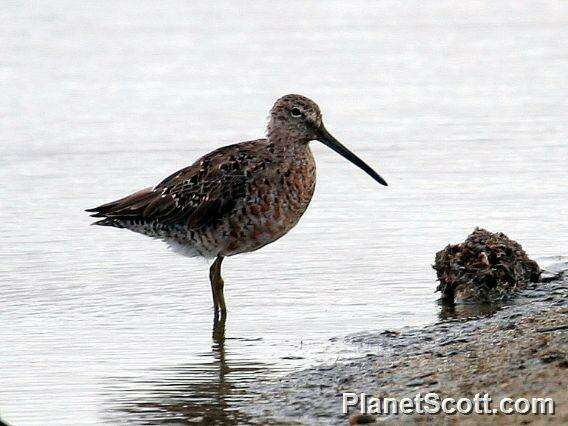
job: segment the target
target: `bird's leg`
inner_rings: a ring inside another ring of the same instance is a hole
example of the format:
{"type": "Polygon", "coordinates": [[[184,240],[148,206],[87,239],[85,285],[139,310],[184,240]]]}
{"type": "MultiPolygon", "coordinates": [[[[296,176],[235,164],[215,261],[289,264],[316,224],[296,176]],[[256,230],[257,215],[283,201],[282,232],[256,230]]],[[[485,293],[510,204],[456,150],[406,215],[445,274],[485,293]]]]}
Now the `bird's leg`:
{"type": "Polygon", "coordinates": [[[214,313],[217,319],[220,311],[222,317],[226,316],[226,306],[224,298],[224,282],[221,276],[221,266],[223,259],[223,257],[219,255],[216,259],[212,265],[210,269],[210,278],[213,297],[214,307],[214,313]]]}
{"type": "Polygon", "coordinates": [[[216,273],[216,279],[218,299],[219,309],[223,318],[226,314],[226,306],[224,296],[224,281],[221,275],[221,265],[224,258],[222,256],[218,256],[215,262],[217,264],[216,273]]]}
{"type": "Polygon", "coordinates": [[[218,306],[219,308],[216,281],[216,271],[215,273],[217,261],[216,259],[215,261],[210,268],[210,280],[213,300],[213,304],[215,317],[219,316],[218,315],[218,306]]]}
{"type": "Polygon", "coordinates": [[[218,306],[216,290],[215,286],[213,281],[211,281],[211,287],[212,291],[213,303],[214,314],[217,319],[218,316],[218,306]]]}

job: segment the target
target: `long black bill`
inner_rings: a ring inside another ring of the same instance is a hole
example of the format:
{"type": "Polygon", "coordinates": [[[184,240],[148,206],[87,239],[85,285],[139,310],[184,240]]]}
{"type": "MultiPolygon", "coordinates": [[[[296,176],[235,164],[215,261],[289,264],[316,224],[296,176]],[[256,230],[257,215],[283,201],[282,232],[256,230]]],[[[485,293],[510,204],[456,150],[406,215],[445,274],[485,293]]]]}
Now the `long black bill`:
{"type": "Polygon", "coordinates": [[[380,184],[387,186],[387,182],[369,166],[362,160],[343,145],[328,132],[322,124],[319,130],[320,137],[317,139],[360,168],[364,171],[380,184]]]}

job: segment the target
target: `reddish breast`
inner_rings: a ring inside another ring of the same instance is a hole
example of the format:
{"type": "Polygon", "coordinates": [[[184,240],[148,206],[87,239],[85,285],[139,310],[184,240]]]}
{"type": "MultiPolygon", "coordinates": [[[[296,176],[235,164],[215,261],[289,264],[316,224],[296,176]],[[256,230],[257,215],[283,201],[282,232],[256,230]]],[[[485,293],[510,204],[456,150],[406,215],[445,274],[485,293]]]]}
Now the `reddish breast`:
{"type": "Polygon", "coordinates": [[[314,159],[307,144],[279,153],[265,162],[264,167],[256,167],[256,172],[252,173],[247,195],[244,199],[242,205],[237,207],[241,214],[239,220],[232,222],[230,235],[239,237],[232,239],[226,246],[225,255],[231,255],[243,252],[253,251],[283,236],[296,225],[308,206],[314,193],[316,176],[314,159]],[[236,233],[234,227],[240,228],[236,233]]]}

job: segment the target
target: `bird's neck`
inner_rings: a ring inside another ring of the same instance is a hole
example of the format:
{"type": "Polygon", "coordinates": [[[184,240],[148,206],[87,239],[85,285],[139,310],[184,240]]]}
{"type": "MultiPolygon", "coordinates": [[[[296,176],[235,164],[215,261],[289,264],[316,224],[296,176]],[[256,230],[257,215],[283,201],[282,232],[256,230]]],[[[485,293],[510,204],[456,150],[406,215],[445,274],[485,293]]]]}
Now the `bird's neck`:
{"type": "Polygon", "coordinates": [[[288,138],[268,138],[268,144],[274,156],[278,158],[283,162],[294,161],[311,155],[308,141],[296,140],[288,138]]]}
{"type": "Polygon", "coordinates": [[[292,157],[303,156],[310,152],[309,141],[307,140],[289,138],[269,137],[267,139],[268,144],[273,152],[278,156],[291,158],[292,157]]]}
{"type": "Polygon", "coordinates": [[[271,121],[267,127],[267,131],[266,136],[269,142],[273,143],[277,145],[286,145],[286,146],[302,144],[307,145],[310,140],[301,132],[294,132],[294,131],[284,127],[276,125],[271,121]]]}

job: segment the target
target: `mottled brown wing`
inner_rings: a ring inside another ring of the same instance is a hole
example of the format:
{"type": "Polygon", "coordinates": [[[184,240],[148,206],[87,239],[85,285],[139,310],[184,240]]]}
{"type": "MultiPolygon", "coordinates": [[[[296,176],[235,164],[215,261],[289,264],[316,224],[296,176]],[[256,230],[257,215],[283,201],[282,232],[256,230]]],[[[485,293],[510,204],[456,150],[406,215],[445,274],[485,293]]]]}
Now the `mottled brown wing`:
{"type": "MultiPolygon", "coordinates": [[[[232,210],[238,200],[246,194],[246,171],[248,155],[242,150],[246,147],[237,144],[218,149],[203,157],[194,164],[175,173],[153,188],[147,188],[124,198],[86,211],[94,212],[93,217],[104,217],[113,221],[155,222],[165,225],[181,225],[196,229],[222,217],[232,210]]],[[[101,221],[103,225],[113,225],[107,221],[101,221]]]]}

